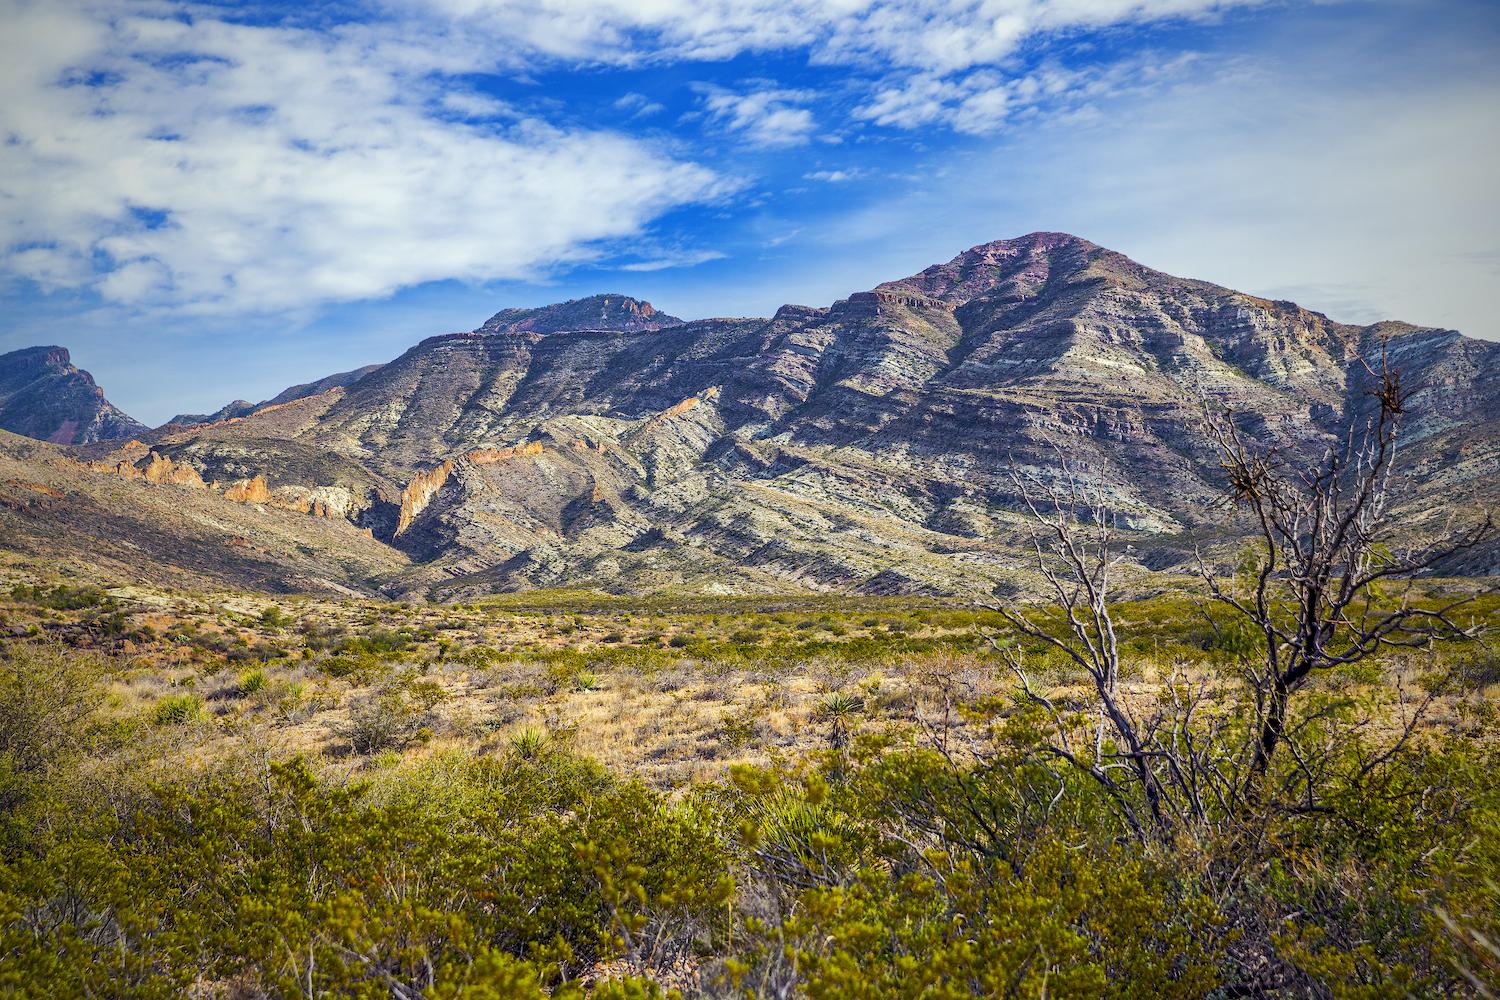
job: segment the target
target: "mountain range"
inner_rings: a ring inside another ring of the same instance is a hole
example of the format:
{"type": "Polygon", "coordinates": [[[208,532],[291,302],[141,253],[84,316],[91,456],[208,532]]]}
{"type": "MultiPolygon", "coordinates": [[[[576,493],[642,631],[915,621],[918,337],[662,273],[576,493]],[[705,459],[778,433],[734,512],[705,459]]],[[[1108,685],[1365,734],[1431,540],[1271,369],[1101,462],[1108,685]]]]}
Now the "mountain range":
{"type": "MultiPolygon", "coordinates": [[[[1215,456],[1200,428],[1204,407],[1231,409],[1247,434],[1295,453],[1316,453],[1368,414],[1368,362],[1385,353],[1414,390],[1405,427],[1401,503],[1413,531],[1495,502],[1500,460],[1500,345],[1400,322],[1347,326],[1305,308],[1155,271],[1076,236],[1042,233],[977,246],[944,263],[821,307],[785,305],[769,318],[677,319],[627,295],[602,295],[535,309],[506,309],[471,331],[426,338],[393,361],[300,384],[258,405],[238,400],[212,415],[183,415],[149,432],[114,408],[60,348],[34,348],[0,357],[0,428],[68,448],[0,440],[0,543],[24,551],[78,551],[125,574],[193,577],[256,586],[446,598],[534,586],[761,591],[800,588],[881,593],[1003,593],[1025,585],[1028,562],[1017,477],[1054,478],[1062,466],[1105,491],[1142,571],[1185,569],[1197,544],[1231,538],[1215,456]]],[[[1497,552],[1484,549],[1446,572],[1496,573],[1497,552]]]]}

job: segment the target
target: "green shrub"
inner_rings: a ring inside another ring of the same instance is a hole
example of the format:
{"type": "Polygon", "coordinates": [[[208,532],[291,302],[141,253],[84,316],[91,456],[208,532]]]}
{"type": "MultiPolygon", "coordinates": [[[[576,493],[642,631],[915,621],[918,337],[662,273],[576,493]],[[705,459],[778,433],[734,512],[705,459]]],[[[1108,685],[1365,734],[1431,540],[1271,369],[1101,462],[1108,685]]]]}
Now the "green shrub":
{"type": "Polygon", "coordinates": [[[355,700],[350,706],[348,716],[340,731],[355,753],[372,754],[389,749],[400,749],[411,743],[426,723],[426,717],[422,708],[399,687],[389,687],[355,700]]]}
{"type": "Polygon", "coordinates": [[[200,718],[203,710],[202,700],[196,694],[181,694],[164,697],[156,703],[152,713],[152,722],[158,726],[171,726],[187,724],[200,718]]]}
{"type": "Polygon", "coordinates": [[[382,628],[372,628],[363,635],[344,639],[338,646],[340,652],[373,656],[387,656],[408,650],[412,643],[412,631],[407,629],[394,630],[382,628]]]}
{"type": "Polygon", "coordinates": [[[750,706],[737,713],[727,710],[722,713],[720,721],[720,741],[728,748],[732,750],[740,749],[752,742],[758,732],[759,724],[756,710],[750,706]]]}
{"type": "MultiPolygon", "coordinates": [[[[320,780],[304,762],[275,763],[263,774],[220,773],[192,786],[163,788],[130,805],[119,835],[45,847],[23,864],[0,861],[8,905],[28,918],[0,923],[1,981],[8,990],[45,982],[49,995],[183,996],[207,979],[232,982],[247,995],[537,997],[582,998],[579,975],[618,955],[646,967],[689,948],[698,935],[717,935],[729,890],[724,847],[701,815],[678,807],[637,785],[614,783],[592,765],[555,753],[533,762],[444,758],[422,768],[382,770],[380,788],[320,780]]],[[[659,997],[647,983],[638,981],[595,986],[595,997],[659,997]]]]}
{"type": "Polygon", "coordinates": [[[1478,649],[1462,665],[1463,675],[1466,682],[1478,688],[1483,688],[1500,683],[1500,648],[1491,645],[1478,649]]]}
{"type": "Polygon", "coordinates": [[[836,749],[846,746],[849,740],[850,732],[855,720],[865,707],[864,700],[859,695],[849,692],[840,691],[827,694],[814,711],[814,718],[829,725],[828,744],[836,749]]]}
{"type": "Polygon", "coordinates": [[[10,810],[47,792],[51,776],[70,767],[87,749],[91,724],[103,699],[100,683],[106,667],[96,658],[52,644],[13,643],[0,649],[0,820],[10,810]]]}
{"type": "Polygon", "coordinates": [[[353,678],[367,683],[390,671],[390,663],[372,655],[361,655],[334,655],[323,658],[317,664],[319,671],[330,677],[337,678],[353,678]]]}
{"type": "Polygon", "coordinates": [[[115,602],[100,588],[93,586],[80,586],[76,587],[60,584],[49,587],[33,585],[17,584],[10,590],[10,595],[14,600],[56,610],[78,610],[96,607],[112,608],[115,602]]]}

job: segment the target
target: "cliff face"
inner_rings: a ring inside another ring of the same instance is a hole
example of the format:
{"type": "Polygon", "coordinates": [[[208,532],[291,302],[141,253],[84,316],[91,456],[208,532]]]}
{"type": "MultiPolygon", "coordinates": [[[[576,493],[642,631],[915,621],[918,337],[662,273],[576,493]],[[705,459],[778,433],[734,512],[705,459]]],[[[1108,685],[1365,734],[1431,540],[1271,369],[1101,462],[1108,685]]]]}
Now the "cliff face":
{"type": "Polygon", "coordinates": [[[73,366],[67,349],[53,346],[28,348],[0,355],[0,429],[57,444],[81,444],[134,437],[146,433],[146,428],[126,415],[108,401],[89,373],[73,366]]]}
{"type": "Polygon", "coordinates": [[[1414,389],[1402,498],[1414,522],[1495,500],[1500,466],[1500,346],[1405,324],[1341,325],[1309,310],[1154,271],[1080,238],[1046,233],[974,247],[948,262],[823,307],[785,306],[769,319],[678,321],[624,296],[600,296],[536,310],[505,310],[473,332],[432,337],[361,378],[226,422],[176,430],[153,443],[160,454],[224,482],[261,480],[272,497],[338,489],[347,517],[416,560],[389,588],[445,595],[532,585],[814,587],[875,591],[986,591],[1011,585],[1026,565],[1014,475],[1054,476],[1062,463],[1104,490],[1146,567],[1185,567],[1196,541],[1220,530],[1218,466],[1198,428],[1203,405],[1234,409],[1249,434],[1294,451],[1316,452],[1367,411],[1365,360],[1387,353],[1414,389]]]}
{"type": "Polygon", "coordinates": [[[531,442],[517,447],[476,449],[456,458],[446,460],[433,468],[416,474],[402,493],[398,522],[394,535],[401,536],[443,488],[461,462],[476,466],[489,465],[509,459],[539,455],[544,449],[540,442],[531,442]]]}

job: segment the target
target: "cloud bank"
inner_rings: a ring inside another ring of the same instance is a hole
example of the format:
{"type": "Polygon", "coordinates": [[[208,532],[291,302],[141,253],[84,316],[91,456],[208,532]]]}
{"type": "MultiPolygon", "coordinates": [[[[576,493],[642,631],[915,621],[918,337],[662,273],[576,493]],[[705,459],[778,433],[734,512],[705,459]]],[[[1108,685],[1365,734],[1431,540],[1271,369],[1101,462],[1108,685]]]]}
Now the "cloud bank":
{"type": "MultiPolygon", "coordinates": [[[[44,291],[83,291],[119,307],[199,313],[265,312],[381,297],[422,282],[528,279],[558,265],[597,259],[674,210],[721,200],[743,181],[696,161],[687,143],[621,131],[660,113],[661,105],[636,92],[615,98],[611,124],[524,111],[470,84],[478,77],[522,78],[539,68],[631,67],[724,60],[748,53],[794,53],[808,65],[848,69],[846,126],[986,134],[1043,105],[1067,106],[1123,81],[1107,72],[1010,63],[1028,42],[1111,25],[1206,17],[1256,0],[411,0],[296,8],[98,0],[0,0],[0,253],[0,278],[21,279],[44,291]]],[[[752,150],[806,146],[821,128],[818,93],[764,82],[751,86],[698,85],[698,123],[752,150]]],[[[718,250],[691,247],[671,260],[708,261],[718,250]]]]}
{"type": "Polygon", "coordinates": [[[0,50],[0,131],[0,227],[4,268],[49,289],[91,287],[109,303],[205,310],[272,310],[380,296],[403,286],[439,279],[485,280],[523,277],[546,265],[589,257],[595,241],[630,236],[666,210],[717,197],[730,187],[714,170],[672,157],[652,144],[610,131],[555,126],[514,115],[494,99],[436,86],[436,61],[370,32],[245,25],[217,19],[125,14],[65,5],[23,4],[7,8],[0,50]]]}
{"type": "Polygon", "coordinates": [[[1000,63],[1036,36],[1180,18],[1210,18],[1232,9],[1258,5],[1265,0],[526,0],[390,0],[386,8],[397,13],[435,18],[451,31],[501,38],[533,57],[622,64],[656,61],[724,59],[747,53],[806,48],[815,63],[901,69],[944,75],[1000,63]]]}

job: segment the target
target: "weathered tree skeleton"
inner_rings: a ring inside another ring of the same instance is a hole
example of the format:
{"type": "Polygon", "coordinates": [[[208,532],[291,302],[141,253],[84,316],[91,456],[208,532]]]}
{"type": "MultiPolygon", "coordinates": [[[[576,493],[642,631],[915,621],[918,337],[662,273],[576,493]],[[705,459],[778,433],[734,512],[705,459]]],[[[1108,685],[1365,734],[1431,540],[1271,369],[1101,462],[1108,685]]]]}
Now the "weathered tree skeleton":
{"type": "Polygon", "coordinates": [[[1018,631],[1063,653],[1091,679],[1097,712],[1091,756],[1085,757],[1075,748],[1063,710],[1034,687],[1019,650],[990,639],[1016,677],[1027,699],[1047,712],[1054,725],[1058,740],[1047,750],[1052,756],[1088,774],[1104,788],[1130,827],[1141,836],[1149,826],[1162,829],[1167,824],[1166,807],[1139,719],[1120,696],[1118,643],[1108,605],[1111,571],[1120,559],[1111,550],[1113,522],[1100,497],[1088,495],[1064,459],[1061,463],[1065,492],[1035,480],[1014,479],[1033,519],[1046,533],[1032,539],[1040,571],[1067,617],[1068,635],[1060,639],[1009,607],[986,605],[1001,614],[1018,631]],[[1123,770],[1144,795],[1148,818],[1143,821],[1119,775],[1123,770]],[[1038,505],[1038,492],[1051,504],[1050,515],[1038,505]],[[1074,511],[1087,510],[1087,520],[1079,523],[1074,511]]]}
{"type": "Polygon", "coordinates": [[[1402,546],[1387,517],[1401,425],[1408,397],[1399,373],[1382,357],[1379,369],[1365,365],[1375,385],[1368,391],[1379,411],[1358,428],[1351,426],[1342,442],[1332,442],[1312,469],[1290,468],[1275,451],[1258,451],[1247,443],[1229,414],[1205,416],[1206,433],[1219,451],[1234,502],[1251,513],[1258,532],[1256,562],[1248,595],[1237,594],[1200,555],[1200,573],[1213,599],[1239,613],[1263,638],[1263,662],[1249,666],[1257,718],[1252,757],[1242,794],[1257,798],[1274,755],[1285,739],[1289,702],[1315,672],[1355,664],[1387,648],[1421,649],[1437,641],[1473,640],[1478,633],[1457,623],[1453,615],[1472,598],[1457,599],[1435,609],[1411,606],[1410,581],[1492,536],[1495,527],[1491,515],[1430,544],[1402,546]],[[1394,608],[1383,602],[1377,586],[1387,580],[1405,582],[1394,608]]]}
{"type": "MultiPolygon", "coordinates": [[[[1259,450],[1243,437],[1231,414],[1204,413],[1205,432],[1219,453],[1233,503],[1250,511],[1257,535],[1247,594],[1200,557],[1199,568],[1210,597],[1242,618],[1259,638],[1260,654],[1243,658],[1243,673],[1253,709],[1248,724],[1209,706],[1207,683],[1190,681],[1177,663],[1162,690],[1145,703],[1120,686],[1119,645],[1109,607],[1111,575],[1121,558],[1114,553],[1114,519],[1099,491],[1088,488],[1060,455],[1058,484],[1014,479],[1038,532],[1033,541],[1037,564],[1066,620],[1060,636],[1023,611],[989,603],[1022,636],[1059,652],[1085,673],[1092,691],[1092,746],[1080,746],[1078,715],[1038,689],[1017,646],[990,639],[1019,683],[1022,698],[1049,718],[1054,737],[1042,754],[1088,776],[1103,788],[1136,838],[1169,840],[1180,830],[1220,821],[1241,822],[1260,805],[1287,812],[1323,811],[1318,795],[1339,737],[1331,703],[1291,716],[1292,702],[1317,671],[1353,665],[1385,649],[1428,649],[1434,642],[1474,640],[1478,633],[1459,624],[1454,615],[1470,597],[1427,608],[1412,605],[1410,581],[1491,536],[1496,528],[1490,515],[1431,544],[1397,548],[1387,514],[1406,395],[1399,374],[1382,359],[1378,369],[1366,364],[1378,412],[1326,449],[1316,465],[1300,468],[1273,449],[1259,450]],[[1383,581],[1406,582],[1394,603],[1378,591],[1383,581]],[[1272,763],[1283,750],[1291,762],[1273,782],[1272,763]]],[[[1398,737],[1359,767],[1362,777],[1389,760],[1407,744],[1442,684],[1441,680],[1411,706],[1402,690],[1398,737]]]]}

